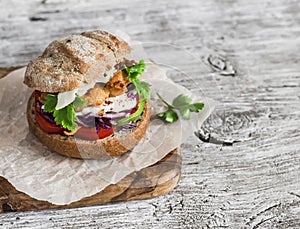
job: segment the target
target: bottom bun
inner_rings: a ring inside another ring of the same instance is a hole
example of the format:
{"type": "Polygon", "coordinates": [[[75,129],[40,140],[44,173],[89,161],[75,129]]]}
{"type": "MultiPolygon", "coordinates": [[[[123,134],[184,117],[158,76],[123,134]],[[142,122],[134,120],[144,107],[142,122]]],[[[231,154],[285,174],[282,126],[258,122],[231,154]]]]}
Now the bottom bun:
{"type": "Polygon", "coordinates": [[[65,156],[76,158],[87,159],[98,159],[108,157],[114,157],[119,156],[127,152],[136,146],[143,137],[149,124],[150,120],[150,112],[148,107],[148,103],[146,103],[145,109],[137,126],[137,127],[128,132],[120,133],[113,134],[113,135],[106,138],[93,141],[84,140],[76,138],[73,136],[66,136],[55,134],[49,134],[45,132],[41,129],[39,125],[36,121],[34,111],[34,98],[33,93],[28,101],[27,108],[27,117],[30,131],[46,146],[51,150],[65,156]]]}

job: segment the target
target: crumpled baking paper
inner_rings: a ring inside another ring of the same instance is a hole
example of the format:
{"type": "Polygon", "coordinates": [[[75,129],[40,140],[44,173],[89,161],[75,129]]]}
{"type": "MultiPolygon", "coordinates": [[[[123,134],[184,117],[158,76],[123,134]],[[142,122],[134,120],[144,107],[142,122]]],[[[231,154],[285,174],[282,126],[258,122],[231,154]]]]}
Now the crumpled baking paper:
{"type": "Polygon", "coordinates": [[[190,121],[180,120],[172,124],[164,124],[161,120],[156,118],[155,114],[166,109],[157,97],[156,92],[160,93],[166,100],[170,101],[181,93],[192,95],[186,88],[174,83],[166,77],[166,72],[156,64],[148,64],[146,73],[142,76],[144,80],[150,83],[152,96],[150,103],[152,120],[145,136],[139,144],[130,152],[119,157],[102,160],[82,160],[65,157],[52,152],[42,145],[29,131],[25,113],[28,98],[33,91],[22,84],[25,68],[13,72],[0,81],[0,176],[4,177],[18,190],[27,194],[35,199],[42,200],[58,205],[68,204],[99,192],[109,185],[118,183],[122,179],[134,171],[138,171],[159,161],[172,150],[180,146],[188,136],[200,127],[203,122],[211,113],[215,105],[213,100],[206,98],[194,98],[195,101],[203,101],[205,106],[201,113],[193,113],[190,121]]]}

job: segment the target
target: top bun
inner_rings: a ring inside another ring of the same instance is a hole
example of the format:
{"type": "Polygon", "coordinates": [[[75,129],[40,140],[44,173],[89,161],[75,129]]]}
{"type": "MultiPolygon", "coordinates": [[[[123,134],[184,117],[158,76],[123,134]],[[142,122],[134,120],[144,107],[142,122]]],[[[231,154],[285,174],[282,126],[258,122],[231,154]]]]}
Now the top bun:
{"type": "Polygon", "coordinates": [[[85,32],[79,35],[71,35],[51,42],[42,54],[42,55],[37,58],[30,61],[25,74],[24,83],[29,87],[39,91],[52,93],[55,92],[63,92],[72,90],[78,88],[83,84],[87,84],[91,83],[111,69],[127,55],[131,52],[130,46],[123,40],[105,31],[97,30],[95,31],[85,32]]]}

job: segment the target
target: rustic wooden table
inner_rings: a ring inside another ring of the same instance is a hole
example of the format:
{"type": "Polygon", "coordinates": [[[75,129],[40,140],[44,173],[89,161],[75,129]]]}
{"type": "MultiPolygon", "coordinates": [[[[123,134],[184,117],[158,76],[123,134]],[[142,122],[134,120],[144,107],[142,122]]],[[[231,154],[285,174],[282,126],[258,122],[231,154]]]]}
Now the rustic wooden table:
{"type": "Polygon", "coordinates": [[[51,40],[66,34],[101,28],[126,31],[132,38],[143,42],[170,43],[190,52],[207,67],[207,72],[183,56],[173,56],[156,48],[152,52],[172,59],[174,66],[184,66],[190,78],[174,78],[174,80],[196,92],[218,100],[221,104],[205,124],[199,136],[202,140],[195,137],[189,138],[182,148],[183,160],[182,178],[177,188],[169,194],[154,199],[109,205],[89,207],[74,209],[0,214],[0,227],[40,228],[61,227],[98,227],[103,228],[118,227],[133,228],[137,227],[172,228],[177,227],[202,228],[300,228],[300,222],[300,39],[300,2],[296,0],[285,1],[279,0],[241,0],[137,1],[99,1],[95,0],[83,1],[54,0],[8,1],[2,0],[0,10],[0,67],[24,65],[32,58],[40,54],[51,40]]]}

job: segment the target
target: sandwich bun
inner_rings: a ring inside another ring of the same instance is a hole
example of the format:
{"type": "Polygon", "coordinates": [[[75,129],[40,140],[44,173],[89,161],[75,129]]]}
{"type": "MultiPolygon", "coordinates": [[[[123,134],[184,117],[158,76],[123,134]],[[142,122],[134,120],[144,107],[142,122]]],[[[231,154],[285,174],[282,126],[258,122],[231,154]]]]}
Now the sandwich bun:
{"type": "MultiPolygon", "coordinates": [[[[68,92],[77,89],[94,82],[116,66],[125,61],[125,56],[131,52],[131,47],[123,40],[105,31],[97,30],[76,35],[72,35],[52,41],[42,54],[42,55],[30,61],[27,67],[24,79],[24,84],[38,92],[58,94],[56,93],[68,92]]],[[[43,130],[36,119],[36,105],[34,92],[29,99],[26,113],[30,131],[46,146],[51,150],[60,154],[74,158],[91,159],[95,159],[120,156],[135,147],[145,134],[150,121],[150,112],[148,106],[148,102],[146,102],[143,112],[138,119],[134,121],[135,127],[130,130],[118,130],[111,135],[102,139],[86,140],[76,137],[76,134],[68,136],[63,134],[49,133],[43,130]]]]}
{"type": "Polygon", "coordinates": [[[85,159],[97,159],[120,156],[136,146],[143,137],[148,127],[150,120],[150,112],[148,107],[148,103],[146,103],[145,109],[143,114],[138,121],[137,127],[132,130],[128,133],[126,132],[118,136],[113,135],[103,139],[99,139],[94,141],[86,140],[79,139],[73,136],[65,136],[57,134],[49,134],[43,131],[38,124],[35,118],[34,105],[34,97],[32,93],[27,105],[27,109],[26,113],[29,126],[29,130],[39,139],[42,144],[46,146],[51,150],[65,156],[76,158],[85,159]]]}

